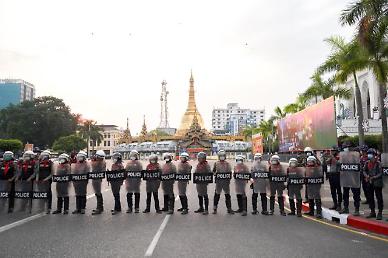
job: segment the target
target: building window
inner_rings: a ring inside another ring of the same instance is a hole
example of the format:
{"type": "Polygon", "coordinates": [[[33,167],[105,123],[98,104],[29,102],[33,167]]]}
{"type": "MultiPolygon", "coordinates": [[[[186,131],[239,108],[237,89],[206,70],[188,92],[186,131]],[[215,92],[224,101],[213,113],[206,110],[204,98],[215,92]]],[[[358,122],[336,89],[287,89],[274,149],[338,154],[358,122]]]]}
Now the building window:
{"type": "Polygon", "coordinates": [[[110,146],[110,141],[107,141],[107,146],[110,146]]]}

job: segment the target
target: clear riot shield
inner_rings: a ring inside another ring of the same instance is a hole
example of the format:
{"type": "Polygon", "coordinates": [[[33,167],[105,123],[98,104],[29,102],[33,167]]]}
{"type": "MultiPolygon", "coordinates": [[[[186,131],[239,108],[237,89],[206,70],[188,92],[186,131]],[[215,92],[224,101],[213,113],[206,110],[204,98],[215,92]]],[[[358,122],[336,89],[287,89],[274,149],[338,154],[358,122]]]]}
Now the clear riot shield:
{"type": "Polygon", "coordinates": [[[33,187],[32,198],[32,212],[41,212],[46,211],[48,196],[48,190],[51,185],[47,182],[36,182],[38,183],[34,183],[33,187]]]}
{"type": "Polygon", "coordinates": [[[302,185],[304,184],[305,174],[305,167],[289,167],[288,170],[288,184],[291,185],[302,185]]]}
{"type": "Polygon", "coordinates": [[[21,180],[19,180],[15,182],[15,195],[14,210],[17,212],[30,212],[32,207],[32,197],[31,195],[33,187],[33,181],[21,180]]]}
{"type": "Polygon", "coordinates": [[[309,199],[316,199],[321,198],[320,192],[321,188],[321,184],[323,184],[324,183],[322,167],[320,166],[316,166],[314,167],[305,167],[305,175],[306,179],[305,180],[307,187],[307,194],[309,199]]]}
{"type": "Polygon", "coordinates": [[[8,211],[8,207],[9,199],[11,188],[11,182],[10,182],[7,180],[0,180],[0,213],[7,213],[8,211]]]}
{"type": "Polygon", "coordinates": [[[361,169],[360,160],[360,154],[357,152],[352,152],[340,152],[339,155],[340,156],[339,163],[340,179],[342,188],[343,187],[356,188],[360,188],[360,173],[361,169]]]}

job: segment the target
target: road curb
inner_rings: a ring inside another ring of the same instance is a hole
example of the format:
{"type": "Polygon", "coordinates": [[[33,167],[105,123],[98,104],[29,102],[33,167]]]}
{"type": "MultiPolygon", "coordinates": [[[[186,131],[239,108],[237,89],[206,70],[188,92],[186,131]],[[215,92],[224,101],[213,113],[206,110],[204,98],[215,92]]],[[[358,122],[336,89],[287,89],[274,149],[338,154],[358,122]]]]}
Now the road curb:
{"type": "MultiPolygon", "coordinates": [[[[332,221],[338,221],[342,224],[355,228],[379,234],[388,236],[388,224],[383,223],[376,221],[371,220],[361,217],[357,217],[352,215],[346,214],[340,214],[336,211],[330,210],[326,208],[322,207],[322,216],[326,219],[332,221]]],[[[309,211],[309,203],[302,203],[302,211],[309,211]]]]}

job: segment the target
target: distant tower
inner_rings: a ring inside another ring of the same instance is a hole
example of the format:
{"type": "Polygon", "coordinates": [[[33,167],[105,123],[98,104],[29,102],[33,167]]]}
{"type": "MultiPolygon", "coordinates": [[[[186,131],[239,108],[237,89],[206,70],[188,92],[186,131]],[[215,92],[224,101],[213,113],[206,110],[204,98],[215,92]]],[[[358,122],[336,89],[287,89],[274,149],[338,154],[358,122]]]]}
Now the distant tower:
{"type": "Polygon", "coordinates": [[[160,116],[160,121],[159,128],[169,128],[168,115],[168,102],[167,97],[169,93],[166,88],[167,83],[164,79],[161,84],[162,84],[162,88],[160,100],[161,107],[160,116]]]}

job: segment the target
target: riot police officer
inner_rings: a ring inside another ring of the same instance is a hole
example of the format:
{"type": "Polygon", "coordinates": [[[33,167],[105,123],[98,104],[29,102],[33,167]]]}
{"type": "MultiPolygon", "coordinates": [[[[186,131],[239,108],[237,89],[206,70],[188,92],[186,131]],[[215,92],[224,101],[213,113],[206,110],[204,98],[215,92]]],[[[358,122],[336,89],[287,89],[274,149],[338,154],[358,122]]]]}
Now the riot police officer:
{"type": "MultiPolygon", "coordinates": [[[[307,181],[306,187],[309,201],[309,212],[305,215],[314,216],[314,208],[316,204],[316,217],[319,219],[323,218],[322,217],[321,194],[320,192],[321,188],[321,183],[317,183],[312,180],[311,184],[307,181]]],[[[313,156],[309,156],[307,159],[306,168],[306,178],[314,179],[318,179],[319,177],[323,176],[321,165],[317,163],[317,159],[313,156]]]]}
{"type": "MultiPolygon", "coordinates": [[[[269,183],[268,178],[263,178],[250,179],[253,183],[252,188],[253,188],[252,199],[252,206],[253,210],[252,213],[253,215],[257,214],[257,206],[258,194],[260,194],[261,203],[262,209],[261,214],[264,215],[268,215],[267,206],[267,196],[266,194],[269,183]]],[[[263,161],[262,160],[262,156],[259,152],[254,155],[254,161],[251,170],[253,172],[268,172],[267,167],[263,161]]]]}
{"type": "MultiPolygon", "coordinates": [[[[164,207],[162,211],[167,211],[169,215],[170,214],[173,214],[174,210],[175,197],[174,194],[174,184],[175,180],[173,179],[171,180],[163,180],[162,183],[162,188],[164,195],[164,207]]],[[[166,153],[164,156],[165,163],[162,167],[162,175],[171,174],[176,174],[176,167],[173,163],[172,160],[172,156],[170,153],[166,153]]]]}
{"type": "MultiPolygon", "coordinates": [[[[114,215],[120,212],[121,212],[121,206],[120,193],[121,185],[123,184],[123,180],[121,179],[117,179],[119,180],[114,180],[110,182],[111,188],[112,193],[114,198],[114,207],[111,211],[111,214],[114,215]]],[[[124,170],[124,167],[121,154],[117,152],[114,152],[112,156],[112,160],[113,162],[111,167],[111,171],[120,171],[124,170]]]]}
{"type": "MultiPolygon", "coordinates": [[[[146,209],[142,212],[145,213],[150,213],[151,197],[153,194],[154,200],[156,213],[160,214],[162,212],[160,209],[158,196],[158,192],[160,185],[160,179],[154,179],[152,180],[147,180],[146,183],[146,190],[147,194],[146,203],[146,209]]],[[[146,168],[147,171],[161,171],[160,164],[159,166],[158,160],[158,156],[154,154],[151,154],[149,158],[149,163],[146,168]]]]}
{"type": "Polygon", "coordinates": [[[382,212],[384,207],[383,202],[383,197],[382,193],[383,183],[382,171],[380,163],[376,158],[377,152],[373,149],[367,150],[368,160],[365,164],[363,170],[364,179],[366,182],[367,195],[369,206],[371,211],[367,218],[375,218],[378,220],[382,220],[382,212]],[[375,201],[374,196],[376,195],[378,210],[377,217],[375,210],[375,201]]]}
{"type": "MultiPolygon", "coordinates": [[[[179,197],[181,202],[182,208],[177,210],[183,212],[180,214],[184,215],[188,213],[188,199],[186,194],[187,188],[187,186],[189,182],[188,180],[181,180],[183,181],[178,181],[178,187],[179,197]]],[[[188,159],[189,161],[189,155],[184,152],[180,154],[180,161],[178,164],[177,168],[177,172],[180,174],[190,174],[193,167],[189,164],[188,159]]]]}
{"type": "Polygon", "coordinates": [[[333,154],[327,154],[325,158],[326,172],[326,177],[329,181],[331,194],[333,202],[333,206],[328,209],[339,211],[341,211],[342,203],[342,193],[340,181],[340,174],[338,168],[339,164],[336,156],[337,152],[333,154]]]}
{"type": "MultiPolygon", "coordinates": [[[[231,207],[230,183],[230,179],[217,179],[215,188],[214,199],[213,214],[217,214],[217,209],[220,198],[222,191],[224,191],[225,197],[225,203],[227,208],[227,212],[230,214],[234,213],[231,207]]],[[[231,173],[232,169],[231,165],[230,164],[226,159],[226,153],[223,149],[218,152],[218,161],[214,163],[213,169],[213,173],[215,174],[220,173],[231,173]]]]}
{"type": "MultiPolygon", "coordinates": [[[[209,200],[207,190],[208,183],[197,183],[196,186],[198,197],[199,202],[199,206],[198,210],[194,211],[196,213],[201,213],[204,215],[208,215],[208,210],[209,200]]],[[[206,153],[204,152],[199,152],[197,155],[198,163],[197,165],[194,173],[211,173],[211,169],[206,159],[206,153]]]]}
{"type": "Polygon", "coordinates": [[[270,177],[270,210],[269,215],[274,215],[275,198],[277,195],[279,205],[280,215],[285,216],[287,215],[284,211],[284,201],[283,192],[285,188],[285,179],[286,173],[280,163],[280,157],[277,155],[273,155],[270,159],[270,165],[269,169],[270,177]],[[284,177],[284,181],[278,181],[274,179],[281,178],[284,177]]]}
{"type": "Polygon", "coordinates": [[[49,214],[51,213],[52,201],[52,192],[51,188],[52,180],[51,181],[52,176],[53,164],[50,158],[51,153],[47,150],[46,150],[42,152],[41,153],[39,157],[39,168],[37,171],[36,181],[41,191],[43,191],[47,192],[47,208],[46,213],[49,214]]]}
{"type": "MultiPolygon", "coordinates": [[[[97,209],[92,210],[92,215],[97,215],[102,213],[104,209],[103,206],[103,198],[101,190],[102,183],[102,179],[92,179],[92,183],[93,189],[95,193],[97,203],[96,208],[97,209]]],[[[102,150],[98,150],[95,155],[94,159],[92,159],[91,166],[91,171],[94,172],[102,172],[106,171],[105,152],[102,150]]]]}
{"type": "MultiPolygon", "coordinates": [[[[51,214],[60,214],[62,211],[62,206],[63,208],[63,214],[68,214],[69,206],[69,188],[70,184],[68,180],[64,182],[57,182],[56,184],[57,202],[57,209],[51,214]]],[[[70,156],[64,153],[58,156],[58,163],[59,163],[56,169],[56,176],[63,176],[70,175],[71,173],[70,156]]]]}
{"type": "MultiPolygon", "coordinates": [[[[128,208],[126,212],[127,213],[132,213],[133,205],[133,194],[135,197],[135,213],[139,213],[140,196],[140,192],[141,178],[127,178],[126,180],[127,200],[128,208]]],[[[139,154],[136,150],[132,150],[129,155],[130,160],[127,163],[125,169],[126,171],[135,172],[141,172],[143,168],[142,164],[139,160],[139,154]]]]}
{"type": "MultiPolygon", "coordinates": [[[[86,180],[82,181],[73,181],[74,191],[75,189],[76,201],[76,209],[71,213],[74,214],[85,214],[86,205],[86,201],[87,187],[88,182],[89,181],[86,180]]],[[[90,172],[90,167],[86,159],[88,155],[83,151],[81,151],[77,153],[76,158],[77,162],[72,164],[73,168],[71,170],[72,174],[78,175],[87,174],[90,172]]]]}
{"type": "Polygon", "coordinates": [[[3,159],[0,163],[0,191],[3,192],[7,192],[8,194],[8,198],[0,198],[0,211],[4,209],[6,205],[6,204],[8,200],[8,207],[6,207],[8,213],[13,213],[14,197],[12,190],[12,185],[14,185],[14,179],[16,178],[17,174],[17,169],[16,164],[14,160],[14,153],[10,151],[6,151],[3,155],[3,159]]]}
{"type": "Polygon", "coordinates": [[[303,183],[297,183],[293,184],[293,178],[295,182],[299,179],[304,179],[304,172],[303,167],[298,167],[298,160],[295,158],[291,158],[289,161],[289,166],[287,169],[288,182],[287,189],[288,187],[288,192],[290,208],[291,211],[287,214],[290,215],[295,215],[295,211],[298,217],[302,217],[302,200],[301,191],[303,187],[303,183]],[[296,199],[296,203],[295,202],[296,199]]]}
{"type": "MultiPolygon", "coordinates": [[[[15,190],[22,192],[32,192],[33,188],[33,180],[35,176],[38,169],[38,165],[35,159],[35,153],[31,151],[27,151],[23,154],[22,159],[18,163],[18,174],[15,180],[15,190]]],[[[20,211],[26,211],[28,204],[30,207],[30,212],[32,207],[32,199],[21,199],[17,200],[20,211]]]]}
{"type": "MultiPolygon", "coordinates": [[[[246,187],[248,180],[241,180],[236,179],[235,182],[235,190],[238,203],[238,208],[237,212],[242,214],[242,216],[246,216],[247,214],[247,204],[246,187]]],[[[244,157],[240,155],[239,154],[236,158],[236,164],[234,167],[234,173],[249,173],[249,168],[243,163],[244,161],[244,157]]]]}

